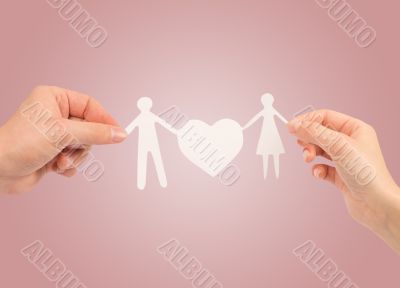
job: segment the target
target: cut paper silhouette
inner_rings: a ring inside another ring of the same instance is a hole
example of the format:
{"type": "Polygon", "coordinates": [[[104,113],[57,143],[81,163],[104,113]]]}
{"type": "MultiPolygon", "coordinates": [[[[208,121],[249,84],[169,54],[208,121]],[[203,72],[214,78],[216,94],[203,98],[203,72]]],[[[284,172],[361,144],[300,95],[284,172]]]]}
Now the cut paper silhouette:
{"type": "Polygon", "coordinates": [[[189,160],[205,172],[214,177],[216,176],[228,166],[239,153],[243,146],[243,134],[241,126],[233,120],[229,119],[223,119],[218,121],[211,126],[199,120],[189,120],[182,128],[177,131],[178,143],[181,151],[189,160]]]}
{"type": "Polygon", "coordinates": [[[190,120],[185,123],[182,128],[176,129],[165,120],[151,112],[153,101],[149,98],[143,97],[138,100],[137,106],[141,113],[126,127],[126,133],[131,134],[137,127],[139,131],[138,144],[137,177],[137,187],[142,191],[146,186],[147,179],[148,157],[150,153],[154,162],[160,186],[164,188],[167,187],[167,179],[160,150],[156,128],[156,124],[159,124],[169,131],[177,136],[178,146],[185,157],[195,165],[212,177],[219,175],[232,162],[242,149],[243,145],[243,131],[247,129],[257,122],[261,118],[263,118],[262,131],[258,142],[256,154],[262,156],[263,162],[263,169],[264,179],[266,179],[268,172],[268,164],[269,156],[273,156],[274,169],[276,178],[279,178],[279,155],[285,153],[285,151],[280,135],[275,122],[275,116],[285,123],[289,123],[273,106],[274,98],[271,94],[267,93],[261,96],[261,99],[264,109],[258,113],[242,128],[236,121],[229,119],[223,119],[218,121],[211,125],[199,120],[190,120]]]}
{"type": "Polygon", "coordinates": [[[171,132],[176,134],[176,130],[168,126],[163,119],[159,118],[158,116],[151,112],[152,104],[152,99],[145,97],[138,99],[137,106],[141,112],[129,125],[126,129],[127,134],[131,134],[137,126],[139,130],[138,147],[137,178],[137,187],[141,190],[145,189],[147,177],[147,167],[148,155],[150,154],[154,162],[159,182],[162,188],[167,187],[167,180],[161,154],[156,129],[156,122],[171,132]]]}
{"type": "Polygon", "coordinates": [[[261,101],[264,107],[264,109],[253,117],[243,128],[243,130],[247,129],[255,123],[261,118],[263,119],[262,129],[257,148],[257,155],[261,155],[263,159],[263,165],[264,179],[266,179],[268,171],[268,164],[269,156],[273,156],[274,163],[275,173],[276,178],[279,178],[279,158],[280,154],[284,154],[285,150],[278,130],[275,121],[274,117],[276,116],[283,122],[286,124],[289,122],[273,107],[274,98],[271,94],[267,93],[261,96],[261,101]]]}

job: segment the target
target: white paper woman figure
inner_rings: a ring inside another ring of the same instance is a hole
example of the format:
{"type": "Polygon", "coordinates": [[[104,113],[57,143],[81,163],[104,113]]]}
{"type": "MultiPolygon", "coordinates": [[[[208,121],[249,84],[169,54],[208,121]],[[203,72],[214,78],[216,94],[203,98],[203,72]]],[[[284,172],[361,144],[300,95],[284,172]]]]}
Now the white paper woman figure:
{"type": "Polygon", "coordinates": [[[152,99],[145,97],[138,99],[137,106],[141,112],[130,124],[126,129],[126,131],[129,135],[137,126],[139,130],[138,154],[137,177],[137,187],[141,190],[145,189],[147,174],[147,165],[148,153],[152,156],[154,162],[160,185],[164,188],[167,187],[167,180],[160,151],[158,139],[155,124],[157,123],[176,135],[176,131],[167,125],[165,121],[153,113],[151,112],[152,104],[152,99]]]}
{"type": "Polygon", "coordinates": [[[273,107],[274,97],[268,93],[261,96],[261,101],[264,106],[264,109],[252,118],[243,128],[244,130],[248,128],[254,124],[258,120],[263,116],[263,122],[262,129],[257,148],[257,155],[261,155],[263,158],[264,180],[267,176],[268,170],[268,164],[269,156],[272,155],[274,162],[275,174],[276,178],[279,178],[279,158],[280,154],[284,154],[285,150],[278,130],[275,121],[274,117],[276,116],[283,122],[286,124],[289,122],[273,107]]]}

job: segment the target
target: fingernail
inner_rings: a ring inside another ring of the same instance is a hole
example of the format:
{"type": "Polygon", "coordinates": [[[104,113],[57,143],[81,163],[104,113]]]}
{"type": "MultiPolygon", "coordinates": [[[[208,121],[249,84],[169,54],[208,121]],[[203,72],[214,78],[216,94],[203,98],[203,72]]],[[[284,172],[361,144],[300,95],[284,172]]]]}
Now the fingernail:
{"type": "Polygon", "coordinates": [[[310,154],[308,150],[306,148],[303,152],[303,158],[306,162],[307,161],[310,154]]]}
{"type": "Polygon", "coordinates": [[[112,141],[115,143],[119,143],[123,141],[127,138],[128,135],[127,135],[126,131],[121,128],[112,128],[112,141]]]}
{"type": "Polygon", "coordinates": [[[296,133],[299,129],[301,125],[301,121],[298,119],[293,119],[289,124],[289,132],[292,133],[296,133]]]}
{"type": "Polygon", "coordinates": [[[314,176],[319,179],[320,179],[321,173],[322,172],[318,169],[315,169],[314,172],[314,176]]]}

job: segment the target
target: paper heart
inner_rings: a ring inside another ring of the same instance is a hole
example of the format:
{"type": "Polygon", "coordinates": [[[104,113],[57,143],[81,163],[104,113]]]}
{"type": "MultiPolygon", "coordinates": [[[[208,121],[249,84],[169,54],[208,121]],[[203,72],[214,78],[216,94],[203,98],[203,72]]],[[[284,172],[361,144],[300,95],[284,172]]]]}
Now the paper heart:
{"type": "Polygon", "coordinates": [[[213,177],[217,175],[229,165],[239,153],[243,146],[243,135],[242,128],[236,121],[229,119],[223,119],[218,121],[211,126],[199,120],[190,120],[185,124],[183,128],[179,129],[177,134],[179,146],[183,154],[194,164],[213,177]]]}

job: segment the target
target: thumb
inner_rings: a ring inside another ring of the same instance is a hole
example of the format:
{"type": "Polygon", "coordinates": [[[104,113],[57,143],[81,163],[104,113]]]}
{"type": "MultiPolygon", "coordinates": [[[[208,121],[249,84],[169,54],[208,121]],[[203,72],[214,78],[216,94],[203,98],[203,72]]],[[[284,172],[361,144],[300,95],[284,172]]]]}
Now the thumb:
{"type": "Polygon", "coordinates": [[[84,121],[65,120],[63,124],[64,124],[67,132],[80,144],[92,145],[105,144],[112,144],[119,143],[123,142],[126,138],[127,134],[123,128],[119,127],[105,124],[88,122],[84,121]]]}

